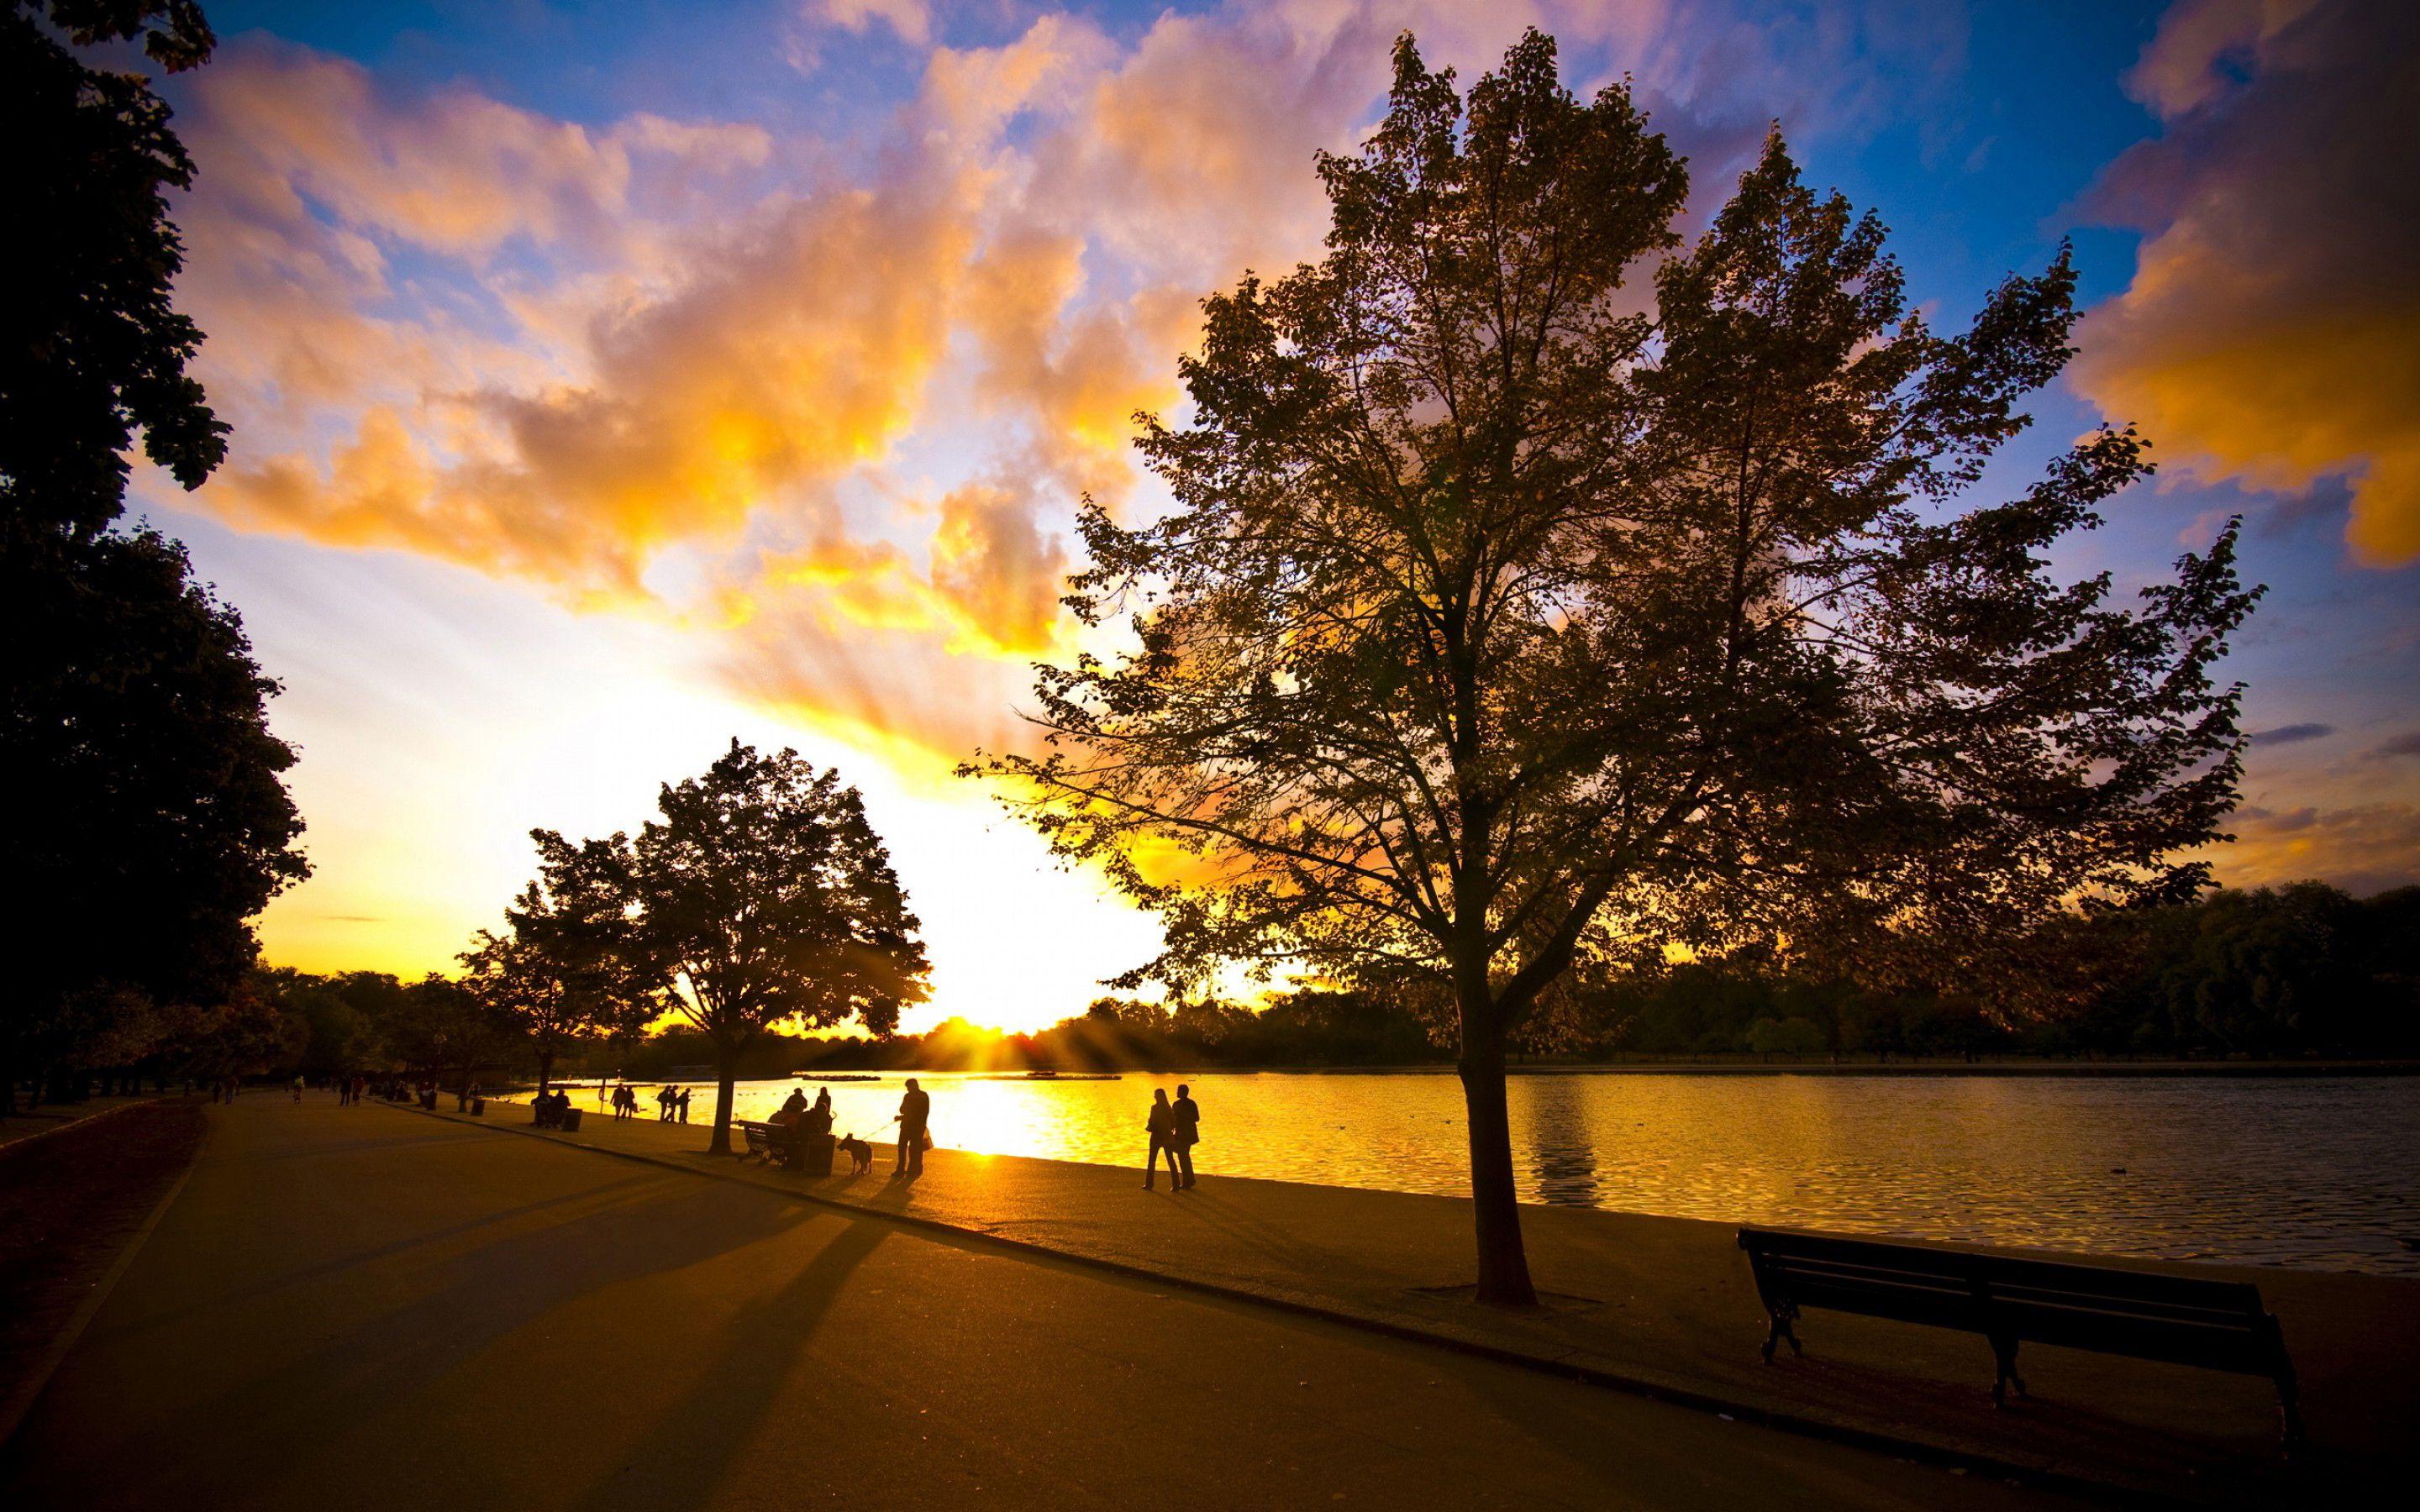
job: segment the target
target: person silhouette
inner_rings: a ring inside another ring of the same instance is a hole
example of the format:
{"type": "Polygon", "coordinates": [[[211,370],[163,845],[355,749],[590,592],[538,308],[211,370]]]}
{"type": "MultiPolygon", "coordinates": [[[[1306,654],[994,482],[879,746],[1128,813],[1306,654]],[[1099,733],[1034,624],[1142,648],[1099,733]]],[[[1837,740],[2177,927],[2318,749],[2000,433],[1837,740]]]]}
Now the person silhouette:
{"type": "Polygon", "coordinates": [[[1199,1138],[1200,1109],[1189,1094],[1189,1085],[1180,1084],[1171,1108],[1171,1160],[1172,1178],[1176,1173],[1176,1167],[1181,1161],[1181,1178],[1176,1180],[1177,1189],[1191,1189],[1195,1184],[1191,1149],[1199,1138]]]}
{"type": "Polygon", "coordinates": [[[692,1088],[683,1088],[675,1100],[676,1103],[679,1122],[686,1125],[689,1121],[692,1093],[692,1088]]]}
{"type": "Polygon", "coordinates": [[[1155,1088],[1153,1104],[1146,1119],[1149,1146],[1143,1187],[1146,1191],[1154,1190],[1157,1167],[1164,1154],[1169,1165],[1172,1189],[1182,1185],[1176,1152],[1171,1141],[1174,1125],[1174,1114],[1165,1088],[1155,1088]]]}
{"type": "Polygon", "coordinates": [[[828,1135],[833,1125],[833,1116],[830,1093],[828,1088],[820,1090],[817,1098],[809,1109],[806,1118],[806,1125],[809,1133],[828,1135]]]}
{"type": "Polygon", "coordinates": [[[922,1157],[926,1145],[930,1100],[928,1094],[922,1090],[918,1079],[911,1077],[907,1080],[899,1113],[893,1117],[900,1126],[893,1175],[921,1176],[922,1157]]]}

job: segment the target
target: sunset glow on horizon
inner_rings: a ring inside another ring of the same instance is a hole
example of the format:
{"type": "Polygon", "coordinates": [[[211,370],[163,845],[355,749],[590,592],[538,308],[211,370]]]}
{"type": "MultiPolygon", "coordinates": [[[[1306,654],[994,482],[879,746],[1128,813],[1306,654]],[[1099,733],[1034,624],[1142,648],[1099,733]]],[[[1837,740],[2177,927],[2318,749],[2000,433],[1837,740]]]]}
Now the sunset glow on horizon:
{"type": "Polygon", "coordinates": [[[227,464],[195,494],[139,468],[130,507],[188,543],[286,688],[271,717],[303,754],[292,779],[316,874],[261,918],[267,960],[310,970],[442,971],[533,872],[532,827],[597,835],[644,824],[659,784],[697,774],[732,740],[795,748],[860,786],[923,925],[934,991],[905,1028],[956,1017],[1014,1031],[1068,1017],[1156,949],[1156,928],[1091,876],[1063,871],[958,763],[1023,742],[1034,663],[1078,644],[1060,599],[1083,496],[1129,519],[1165,501],[1130,450],[1136,410],[1174,411],[1202,295],[1317,255],[1326,216],[1312,157],[1354,145],[1382,108],[1391,39],[1410,29],[1433,61],[1476,78],[1531,23],[1558,37],[1566,82],[1584,91],[1623,75],[1692,166],[1694,216],[1721,199],[1776,117],[1815,182],[1881,214],[1930,319],[1959,329],[1992,285],[2073,239],[2086,311],[2074,366],[1986,482],[2019,489],[2058,447],[2103,421],[2140,423],[2164,468],[2059,563],[2133,588],[2245,514],[2245,577],[2273,586],[2225,671],[2248,684],[2245,802],[2217,873],[2242,885],[2318,876],[2361,893],[2420,880],[2420,733],[2408,720],[2420,645],[2420,332],[2407,200],[2420,146],[2396,133],[2392,70],[2336,13],[2211,0],[2071,8],[1870,4],[1823,25],[1752,0],[1546,0],[1480,8],[1420,0],[1233,0],[1181,7],[951,6],[919,0],[739,0],[693,8],[214,5],[217,57],[163,84],[198,175],[175,208],[189,254],[178,298],[209,336],[195,370],[233,433],[227,464]]]}

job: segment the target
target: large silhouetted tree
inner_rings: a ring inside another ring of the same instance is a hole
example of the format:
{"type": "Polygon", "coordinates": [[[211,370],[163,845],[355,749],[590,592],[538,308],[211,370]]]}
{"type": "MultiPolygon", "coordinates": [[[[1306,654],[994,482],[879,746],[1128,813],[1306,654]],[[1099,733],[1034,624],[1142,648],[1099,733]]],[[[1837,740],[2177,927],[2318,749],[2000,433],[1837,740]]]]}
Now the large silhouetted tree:
{"type": "Polygon", "coordinates": [[[1197,983],[1230,960],[1393,987],[1455,1035],[1467,1113],[1481,1297],[1521,1303],[1533,1295],[1518,1224],[1503,1074],[1508,1037],[1579,959],[1769,941],[1785,956],[1934,938],[1983,943],[2086,896],[2119,902],[2190,893],[2202,874],[2172,853],[2212,838],[2237,785],[2236,695],[2207,673],[2252,598],[2235,580],[2232,531],[2126,607],[2103,578],[2058,581],[2044,553],[2147,468],[2131,432],[2088,435],[2012,500],[1967,501],[1986,459],[2026,424],[2017,403],[2068,359],[2073,278],[2067,258],[2000,285],[1964,334],[1940,335],[1911,310],[1878,224],[1804,186],[1777,134],[1701,237],[1679,247],[1684,169],[1617,85],[1583,103],[1559,85],[1552,41],[1532,33],[1464,99],[1403,39],[1387,118],[1358,154],[1320,160],[1333,221],[1324,261],[1209,299],[1200,354],[1180,364],[1194,412],[1182,427],[1149,422],[1141,445],[1175,508],[1129,529],[1087,506],[1090,562],[1070,600],[1086,622],[1127,640],[1040,673],[1044,753],[988,764],[1061,854],[1098,863],[1165,922],[1166,952],[1130,976],[1197,983]]]}
{"type": "Polygon", "coordinates": [[[282,779],[296,752],[269,731],[264,704],[278,687],[258,669],[236,612],[192,581],[182,548],[148,531],[98,535],[46,560],[0,547],[0,765],[11,800],[6,944],[18,982],[0,1010],[0,1057],[21,1066],[120,1064],[132,1043],[92,1018],[102,1007],[119,1027],[147,1002],[209,1004],[233,991],[256,953],[249,918],[308,870],[295,844],[303,825],[282,779]]]}
{"type": "Polygon", "coordinates": [[[148,530],[115,530],[135,444],[188,488],[198,485],[224,456],[224,430],[185,369],[200,334],[169,301],[182,254],[163,191],[190,184],[192,166],[146,76],[87,66],[78,51],[139,40],[153,65],[174,71],[204,61],[213,41],[197,8],[181,0],[11,0],[0,19],[0,198],[12,217],[8,298],[0,301],[0,778],[12,800],[6,949],[21,983],[0,1002],[0,1089],[26,1064],[108,1065],[189,1034],[194,1008],[225,1000],[255,955],[248,918],[307,870],[293,844],[302,825],[281,780],[295,752],[268,732],[264,702],[278,687],[259,671],[236,612],[193,580],[183,548],[148,530]]]}
{"type": "Polygon", "coordinates": [[[767,756],[736,741],[704,776],[662,788],[659,812],[628,846],[627,871],[637,949],[647,969],[663,974],[672,1007],[709,1036],[717,1054],[718,1098],[709,1151],[727,1153],[735,1067],[739,1052],[768,1027],[791,1020],[809,1029],[855,1023],[878,1036],[894,1030],[901,1007],[922,999],[928,968],[914,916],[857,792],[830,769],[819,774],[792,749],[767,756]]]}

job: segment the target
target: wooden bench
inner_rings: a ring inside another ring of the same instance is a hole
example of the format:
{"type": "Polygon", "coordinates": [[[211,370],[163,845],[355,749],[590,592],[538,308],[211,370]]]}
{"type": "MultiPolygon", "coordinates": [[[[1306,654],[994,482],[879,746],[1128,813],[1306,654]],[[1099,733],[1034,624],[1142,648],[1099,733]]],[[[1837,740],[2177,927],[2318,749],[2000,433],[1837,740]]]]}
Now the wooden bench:
{"type": "Polygon", "coordinates": [[[1770,1323],[1761,1352],[1769,1365],[1780,1341],[1803,1354],[1794,1326],[1802,1308],[1811,1307],[1977,1333],[1989,1340],[1997,1361],[1993,1401],[2004,1408],[2007,1389],[2027,1396],[2015,1364],[2020,1343],[2030,1342],[2266,1377],[2277,1387],[2285,1443],[2290,1450],[2302,1437],[2297,1383],[2276,1319],[2263,1308],[2256,1285],[2049,1261],[1996,1257],[1933,1247],[1743,1227],[1738,1233],[1770,1323]]]}
{"type": "Polygon", "coordinates": [[[800,1132],[783,1125],[744,1120],[733,1120],[745,1136],[746,1149],[739,1156],[743,1161],[755,1159],[813,1176],[830,1175],[834,1140],[828,1133],[800,1132]]]}
{"type": "Polygon", "coordinates": [[[742,1131],[747,1148],[739,1156],[743,1161],[755,1160],[770,1164],[782,1163],[785,1158],[790,1132],[786,1127],[762,1122],[734,1119],[734,1126],[742,1131]]]}

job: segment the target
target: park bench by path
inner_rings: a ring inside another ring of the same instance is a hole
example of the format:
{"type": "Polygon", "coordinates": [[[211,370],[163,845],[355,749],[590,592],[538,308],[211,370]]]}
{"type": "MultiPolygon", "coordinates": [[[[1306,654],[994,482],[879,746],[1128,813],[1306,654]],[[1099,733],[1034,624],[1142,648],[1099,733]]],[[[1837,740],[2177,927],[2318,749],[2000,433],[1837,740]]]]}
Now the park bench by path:
{"type": "Polygon", "coordinates": [[[747,1149],[738,1156],[743,1162],[754,1160],[814,1175],[830,1175],[834,1142],[830,1134],[801,1134],[787,1126],[763,1122],[735,1119],[732,1124],[743,1133],[747,1149]]]}
{"type": "Polygon", "coordinates": [[[2277,1386],[2285,1443],[2290,1451],[2302,1436],[2297,1383],[2278,1324],[2251,1284],[1972,1253],[1934,1247],[1744,1227],[1738,1233],[1770,1323],[1761,1354],[1769,1365],[1780,1341],[1803,1354],[1794,1325],[1802,1309],[1810,1307],[1976,1333],[1989,1340],[1996,1360],[1993,1404],[2005,1407],[2007,1389],[2027,1396],[2015,1364],[2020,1344],[2029,1342],[2266,1377],[2277,1386]]]}
{"type": "Polygon", "coordinates": [[[743,1162],[752,1160],[771,1165],[780,1162],[786,1149],[789,1130],[765,1122],[734,1119],[734,1126],[742,1132],[747,1149],[739,1157],[743,1162]]]}

